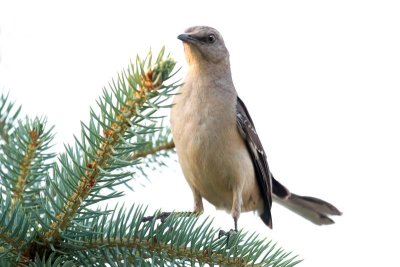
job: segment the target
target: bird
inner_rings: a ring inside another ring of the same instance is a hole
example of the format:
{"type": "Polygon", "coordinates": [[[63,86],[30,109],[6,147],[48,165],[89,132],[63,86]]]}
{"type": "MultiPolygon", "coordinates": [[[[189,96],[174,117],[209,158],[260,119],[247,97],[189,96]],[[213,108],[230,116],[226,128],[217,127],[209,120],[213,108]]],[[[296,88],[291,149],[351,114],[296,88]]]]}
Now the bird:
{"type": "Polygon", "coordinates": [[[314,197],[302,196],[290,192],[287,188],[277,181],[270,171],[265,151],[255,128],[254,123],[243,101],[239,98],[233,82],[228,51],[221,34],[214,28],[206,26],[195,26],[187,29],[181,34],[177,38],[183,42],[185,56],[188,66],[187,72],[179,91],[174,97],[170,117],[172,135],[182,172],[192,192],[194,201],[194,213],[200,213],[204,212],[203,199],[205,199],[217,208],[227,211],[234,219],[234,230],[237,231],[239,217],[242,212],[255,211],[266,225],[272,229],[271,205],[273,200],[312,222],[318,225],[334,224],[329,215],[341,215],[340,211],[333,205],[325,201],[314,197]]]}

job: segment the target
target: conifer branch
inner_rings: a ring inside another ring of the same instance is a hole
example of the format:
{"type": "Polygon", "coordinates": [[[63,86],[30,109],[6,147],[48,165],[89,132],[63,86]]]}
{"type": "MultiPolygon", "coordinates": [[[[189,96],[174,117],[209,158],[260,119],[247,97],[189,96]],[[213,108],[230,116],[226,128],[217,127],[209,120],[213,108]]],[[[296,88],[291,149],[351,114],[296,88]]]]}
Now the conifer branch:
{"type": "Polygon", "coordinates": [[[33,120],[27,119],[24,121],[19,121],[14,128],[13,132],[9,137],[8,142],[2,146],[2,153],[0,153],[0,162],[7,163],[0,166],[1,185],[7,188],[11,194],[12,201],[12,210],[20,202],[24,210],[32,208],[37,209],[38,204],[36,200],[39,198],[38,194],[40,190],[40,183],[46,175],[47,171],[51,166],[47,160],[55,155],[48,152],[53,137],[52,128],[46,129],[46,120],[37,118],[33,120]]]}
{"type": "Polygon", "coordinates": [[[0,99],[0,138],[5,142],[3,143],[8,143],[10,134],[12,133],[12,129],[13,123],[17,118],[21,110],[21,106],[20,106],[15,109],[14,106],[14,102],[9,101],[9,95],[1,94],[0,99]]]}
{"type": "Polygon", "coordinates": [[[150,155],[153,155],[161,151],[167,150],[171,150],[175,148],[175,145],[172,139],[169,141],[165,142],[148,148],[144,150],[134,153],[130,156],[130,160],[136,160],[140,158],[143,158],[150,155]]]}
{"type": "Polygon", "coordinates": [[[66,267],[75,267],[77,266],[75,261],[71,260],[66,260],[66,258],[64,255],[60,255],[56,253],[52,253],[48,256],[45,254],[41,257],[38,255],[35,256],[35,261],[30,263],[28,267],[61,267],[59,266],[66,267]]]}
{"type": "Polygon", "coordinates": [[[27,179],[30,171],[30,167],[35,157],[37,149],[40,144],[39,140],[40,134],[36,129],[32,129],[29,133],[29,139],[26,150],[20,165],[19,175],[16,180],[16,184],[13,191],[12,202],[12,208],[14,208],[17,202],[21,200],[24,191],[27,183],[27,179]]]}
{"type": "Polygon", "coordinates": [[[131,126],[131,122],[132,118],[139,115],[139,108],[143,106],[148,99],[150,94],[154,92],[160,88],[165,80],[169,78],[169,75],[175,63],[165,61],[144,73],[143,66],[139,65],[141,73],[137,80],[132,76],[127,77],[133,90],[134,94],[127,97],[125,101],[121,104],[121,108],[113,114],[116,116],[108,119],[112,122],[110,126],[103,126],[103,137],[96,151],[88,151],[96,157],[86,164],[86,169],[84,173],[80,178],[79,182],[75,191],[66,201],[61,211],[55,216],[56,220],[51,224],[50,228],[45,234],[46,240],[54,240],[59,238],[59,234],[66,229],[76,214],[82,203],[89,195],[90,192],[96,183],[99,175],[109,166],[119,143],[122,141],[123,137],[131,126]],[[135,82],[138,82],[138,88],[135,82]]]}
{"type": "MultiPolygon", "coordinates": [[[[0,227],[0,239],[5,243],[12,247],[12,251],[15,253],[17,253],[21,247],[22,247],[27,244],[24,242],[25,241],[19,240],[15,237],[14,236],[12,232],[8,232],[7,230],[2,227],[0,227]]],[[[0,247],[0,250],[2,250],[6,249],[4,247],[0,247]]],[[[0,251],[1,254],[2,251],[0,251]]]]}
{"type": "Polygon", "coordinates": [[[29,230],[29,223],[24,212],[21,210],[21,206],[19,203],[14,207],[12,207],[11,196],[9,192],[5,193],[4,192],[0,192],[1,197],[0,202],[0,258],[5,257],[12,255],[17,255],[28,245],[27,238],[27,234],[29,230]]]}
{"type": "MultiPolygon", "coordinates": [[[[205,263],[214,263],[223,266],[244,266],[246,262],[244,259],[236,257],[229,257],[221,253],[214,253],[211,249],[199,250],[195,250],[189,247],[177,247],[171,246],[171,244],[159,242],[157,238],[155,237],[149,240],[145,240],[137,238],[128,240],[127,238],[119,238],[105,242],[96,241],[88,245],[88,249],[104,249],[104,247],[111,248],[126,249],[138,251],[151,251],[156,254],[167,254],[170,258],[189,259],[194,262],[205,263]]],[[[151,258],[151,256],[145,253],[140,257],[147,258],[151,258]]]]}
{"type": "Polygon", "coordinates": [[[280,249],[275,249],[275,245],[271,245],[271,241],[267,242],[258,238],[255,234],[250,235],[240,232],[232,234],[229,238],[225,237],[219,238],[218,229],[214,229],[209,218],[203,219],[195,214],[189,213],[185,214],[179,213],[173,213],[161,223],[157,223],[158,213],[153,216],[151,221],[143,222],[145,211],[142,207],[131,206],[130,210],[116,209],[110,214],[105,214],[93,220],[88,220],[82,224],[92,230],[94,234],[89,237],[75,232],[75,243],[70,244],[76,253],[70,256],[77,258],[84,265],[98,264],[102,265],[112,262],[118,264],[128,262],[134,266],[139,266],[149,261],[155,266],[162,266],[168,262],[173,262],[179,266],[190,266],[197,262],[201,265],[240,266],[266,266],[285,267],[294,266],[298,261],[296,256],[289,257],[291,253],[286,253],[280,249]]]}

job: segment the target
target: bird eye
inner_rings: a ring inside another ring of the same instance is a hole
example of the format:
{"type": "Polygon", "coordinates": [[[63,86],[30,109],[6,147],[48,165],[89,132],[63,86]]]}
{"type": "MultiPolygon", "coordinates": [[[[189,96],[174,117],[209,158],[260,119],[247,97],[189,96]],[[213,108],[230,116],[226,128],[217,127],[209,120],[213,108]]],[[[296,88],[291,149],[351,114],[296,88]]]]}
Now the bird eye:
{"type": "Polygon", "coordinates": [[[208,34],[207,41],[210,43],[214,43],[216,40],[216,38],[214,34],[210,34],[209,36],[208,34]]]}

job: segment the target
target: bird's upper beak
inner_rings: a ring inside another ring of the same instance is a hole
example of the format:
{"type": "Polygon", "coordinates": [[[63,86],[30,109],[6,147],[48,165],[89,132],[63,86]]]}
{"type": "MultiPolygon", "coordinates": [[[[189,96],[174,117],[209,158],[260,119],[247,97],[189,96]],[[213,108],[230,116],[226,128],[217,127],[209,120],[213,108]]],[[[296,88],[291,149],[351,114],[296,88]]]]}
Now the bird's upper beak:
{"type": "Polygon", "coordinates": [[[191,35],[189,34],[179,34],[177,38],[182,41],[185,42],[193,43],[199,41],[191,35]]]}

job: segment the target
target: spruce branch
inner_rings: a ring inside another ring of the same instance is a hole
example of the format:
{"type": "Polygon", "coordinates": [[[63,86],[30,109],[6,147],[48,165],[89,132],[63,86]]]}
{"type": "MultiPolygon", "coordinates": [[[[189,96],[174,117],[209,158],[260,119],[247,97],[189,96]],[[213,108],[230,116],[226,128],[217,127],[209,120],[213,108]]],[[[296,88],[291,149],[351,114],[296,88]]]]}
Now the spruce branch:
{"type": "Polygon", "coordinates": [[[24,153],[22,160],[20,164],[19,176],[17,177],[12,199],[13,205],[11,206],[15,207],[16,203],[21,200],[24,191],[27,183],[27,179],[30,171],[30,167],[37,152],[37,150],[40,145],[40,139],[39,141],[40,136],[43,131],[39,128],[40,129],[36,129],[28,130],[29,139],[26,145],[26,150],[24,153]]]}
{"type": "MultiPolygon", "coordinates": [[[[168,58],[164,59],[164,50],[162,50],[153,66],[151,61],[136,59],[136,67],[132,64],[128,72],[120,75],[117,83],[113,82],[111,95],[104,89],[104,96],[98,101],[102,114],[103,120],[92,110],[89,127],[83,124],[82,137],[83,142],[76,140],[82,152],[78,148],[74,154],[71,149],[66,149],[73,166],[66,161],[61,160],[64,168],[77,179],[71,195],[65,197],[62,207],[56,205],[59,210],[45,235],[45,239],[49,241],[59,239],[61,234],[70,224],[86,199],[92,195],[92,201],[96,196],[91,194],[93,189],[100,190],[95,187],[104,176],[111,173],[112,165],[128,165],[133,163],[124,161],[119,152],[123,147],[125,155],[129,151],[128,147],[135,148],[136,144],[130,144],[129,139],[141,134],[147,134],[154,129],[145,125],[140,125],[136,131],[130,131],[131,127],[146,119],[151,119],[152,111],[145,115],[144,110],[150,107],[157,108],[158,100],[176,86],[164,86],[163,84],[170,76],[175,65],[174,61],[168,58]],[[86,163],[83,167],[77,158],[83,152],[86,163]],[[143,71],[146,64],[150,67],[147,71],[143,71]],[[98,134],[102,127],[102,136],[98,134]],[[86,146],[86,142],[91,143],[86,146]],[[149,101],[154,98],[153,102],[149,101]]],[[[118,178],[125,177],[121,174],[118,178]]],[[[113,179],[113,183],[119,179],[113,179]]]]}
{"type": "Polygon", "coordinates": [[[40,182],[44,180],[47,170],[51,167],[48,161],[55,154],[48,152],[51,147],[51,142],[53,138],[52,127],[47,129],[46,124],[46,120],[37,118],[33,120],[26,119],[25,121],[19,121],[13,132],[8,138],[8,142],[3,145],[3,153],[0,154],[0,161],[6,163],[0,166],[1,184],[12,192],[12,208],[14,208],[20,201],[25,209],[37,206],[38,192],[40,189],[40,182]]]}
{"type": "Polygon", "coordinates": [[[36,254],[35,261],[29,263],[29,267],[61,267],[59,266],[66,267],[75,267],[77,266],[75,261],[71,260],[66,260],[66,258],[64,255],[60,255],[56,253],[51,253],[50,256],[46,257],[46,255],[40,257],[36,254]]]}
{"type": "MultiPolygon", "coordinates": [[[[174,151],[174,144],[172,138],[171,131],[169,127],[163,123],[163,117],[161,117],[157,120],[162,120],[157,125],[155,129],[159,130],[153,134],[142,135],[137,137],[136,142],[142,144],[138,149],[129,155],[125,160],[132,162],[136,162],[133,168],[136,172],[135,178],[137,179],[140,173],[142,177],[148,179],[149,170],[158,170],[162,167],[166,167],[172,162],[169,160],[174,151]]],[[[132,189],[127,183],[127,187],[132,189]]]]}
{"type": "Polygon", "coordinates": [[[148,147],[148,148],[138,152],[132,154],[130,158],[132,160],[136,160],[140,158],[143,158],[149,155],[153,155],[157,153],[162,151],[174,149],[175,147],[175,145],[173,141],[171,140],[157,145],[148,147]]]}
{"type": "MultiPolygon", "coordinates": [[[[0,138],[1,140],[2,139],[4,143],[8,143],[9,137],[12,132],[14,123],[18,116],[21,110],[20,106],[16,108],[14,102],[13,102],[9,100],[9,96],[8,94],[6,95],[2,93],[0,96],[0,138]]],[[[2,142],[0,140],[0,146],[2,142]]]]}
{"type": "Polygon", "coordinates": [[[0,200],[0,258],[11,258],[19,255],[22,250],[28,245],[29,231],[30,224],[28,219],[20,204],[15,205],[17,206],[12,207],[12,203],[11,196],[9,193],[0,192],[2,196],[0,200]]]}
{"type": "Polygon", "coordinates": [[[128,210],[116,208],[111,214],[104,214],[94,220],[88,220],[83,224],[93,231],[94,235],[86,236],[76,233],[70,240],[75,243],[76,249],[69,255],[85,265],[102,265],[112,262],[118,265],[128,262],[133,266],[143,265],[147,262],[150,266],[161,266],[169,262],[173,262],[179,266],[191,266],[196,263],[201,265],[238,266],[293,266],[299,262],[296,257],[275,248],[271,241],[265,242],[255,234],[249,234],[240,232],[229,238],[218,238],[219,230],[212,227],[212,222],[209,218],[203,219],[189,212],[183,216],[179,213],[170,215],[163,223],[157,223],[156,219],[142,224],[145,212],[142,206],[133,206],[128,210]]]}

